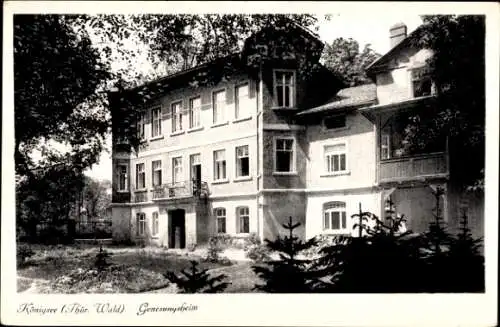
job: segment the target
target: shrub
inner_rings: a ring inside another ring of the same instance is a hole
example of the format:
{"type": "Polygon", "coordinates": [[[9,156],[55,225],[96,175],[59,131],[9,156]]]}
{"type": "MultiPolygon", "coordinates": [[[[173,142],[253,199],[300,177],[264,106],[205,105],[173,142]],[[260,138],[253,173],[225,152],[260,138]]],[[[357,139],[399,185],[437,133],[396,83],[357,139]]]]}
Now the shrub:
{"type": "Polygon", "coordinates": [[[217,237],[211,237],[209,240],[206,260],[212,262],[219,262],[221,259],[220,255],[224,250],[221,240],[217,237]]]}
{"type": "Polygon", "coordinates": [[[18,266],[23,266],[26,264],[26,260],[34,255],[35,253],[31,248],[29,245],[18,245],[17,248],[17,254],[18,262],[18,266]]]}
{"type": "Polygon", "coordinates": [[[94,264],[95,268],[97,268],[98,272],[101,272],[111,265],[108,261],[107,261],[110,256],[110,254],[102,248],[102,244],[99,249],[99,251],[96,256],[96,260],[94,264]]]}
{"type": "Polygon", "coordinates": [[[169,281],[176,284],[180,291],[179,293],[218,293],[223,292],[230,283],[223,281],[228,277],[223,274],[211,277],[207,269],[200,270],[197,268],[198,262],[191,260],[191,269],[187,270],[187,269],[182,270],[182,275],[178,276],[173,272],[167,271],[164,275],[169,281]]]}
{"type": "Polygon", "coordinates": [[[261,242],[259,236],[253,233],[245,240],[245,244],[244,248],[246,257],[250,259],[255,262],[260,263],[271,260],[269,249],[261,242]]]}

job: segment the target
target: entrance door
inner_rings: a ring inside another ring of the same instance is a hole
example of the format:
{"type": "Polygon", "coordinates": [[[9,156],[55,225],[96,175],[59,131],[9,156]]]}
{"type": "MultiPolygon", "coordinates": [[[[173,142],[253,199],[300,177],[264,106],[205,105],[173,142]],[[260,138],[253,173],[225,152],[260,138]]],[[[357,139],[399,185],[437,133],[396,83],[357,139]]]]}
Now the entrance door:
{"type": "Polygon", "coordinates": [[[185,211],[181,209],[177,209],[175,210],[169,211],[169,220],[168,224],[169,230],[169,248],[185,248],[185,211]]]}

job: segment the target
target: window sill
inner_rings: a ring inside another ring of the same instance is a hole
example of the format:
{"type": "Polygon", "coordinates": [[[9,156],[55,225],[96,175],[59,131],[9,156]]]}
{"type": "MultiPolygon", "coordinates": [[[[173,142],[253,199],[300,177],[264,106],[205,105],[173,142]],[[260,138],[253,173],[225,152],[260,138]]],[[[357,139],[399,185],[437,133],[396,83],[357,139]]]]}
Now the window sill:
{"type": "Polygon", "coordinates": [[[148,191],[147,188],[143,188],[141,189],[137,189],[133,192],[137,193],[146,192],[148,191]]]}
{"type": "Polygon", "coordinates": [[[115,192],[120,193],[128,193],[131,191],[127,190],[118,190],[115,192]]]}
{"type": "Polygon", "coordinates": [[[189,133],[202,130],[205,128],[202,126],[196,126],[198,127],[194,127],[187,130],[187,133],[189,133]]]}
{"type": "Polygon", "coordinates": [[[210,127],[213,128],[214,128],[222,126],[228,125],[229,122],[227,121],[219,123],[217,123],[214,124],[210,127]]]}
{"type": "Polygon", "coordinates": [[[238,118],[232,121],[234,122],[231,123],[237,123],[250,120],[254,117],[251,116],[247,116],[249,117],[239,118],[238,118]]]}
{"type": "Polygon", "coordinates": [[[179,130],[181,131],[177,131],[170,134],[170,136],[175,136],[180,135],[185,133],[185,131],[183,130],[179,130]]]}
{"type": "Polygon", "coordinates": [[[150,141],[154,141],[164,139],[164,136],[162,135],[158,135],[160,136],[157,136],[150,138],[150,141]]]}
{"type": "Polygon", "coordinates": [[[210,183],[212,184],[220,184],[229,183],[229,179],[224,179],[222,180],[215,180],[210,183]]]}
{"type": "Polygon", "coordinates": [[[298,173],[296,172],[275,172],[277,171],[273,172],[273,175],[282,176],[298,176],[298,173]]]}
{"type": "Polygon", "coordinates": [[[233,180],[235,182],[249,181],[252,180],[252,176],[241,176],[243,177],[238,177],[233,180]]]}
{"type": "Polygon", "coordinates": [[[342,172],[325,173],[319,176],[322,177],[332,177],[339,176],[350,175],[350,171],[340,171],[342,172]]]}
{"type": "Polygon", "coordinates": [[[143,138],[139,140],[139,144],[147,143],[147,139],[143,138]]]}

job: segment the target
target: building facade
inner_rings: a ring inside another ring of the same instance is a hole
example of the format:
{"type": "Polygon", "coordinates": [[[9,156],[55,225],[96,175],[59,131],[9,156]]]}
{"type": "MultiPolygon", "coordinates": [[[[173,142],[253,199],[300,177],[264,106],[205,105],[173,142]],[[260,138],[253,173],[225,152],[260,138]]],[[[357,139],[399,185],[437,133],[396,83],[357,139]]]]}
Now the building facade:
{"type": "MultiPolygon", "coordinates": [[[[132,240],[173,248],[206,243],[211,235],[224,234],[244,238],[255,232],[262,239],[271,239],[284,232],[282,225],[291,217],[302,225],[296,230],[300,237],[311,237],[322,234],[355,234],[351,216],[361,209],[382,216],[388,200],[409,218],[409,228],[419,231],[426,228],[435,205],[432,190],[440,186],[451,190],[446,142],[429,153],[407,154],[402,150],[399,124],[406,112],[426,107],[433,97],[431,86],[423,73],[419,81],[416,71],[424,66],[429,51],[412,49],[406,42],[406,28],[400,25],[390,34],[397,44],[389,52],[370,66],[368,71],[375,83],[343,89],[338,79],[318,62],[323,45],[316,35],[298,27],[286,30],[262,31],[249,37],[240,53],[169,76],[139,88],[109,94],[113,116],[113,239],[132,240]],[[134,133],[140,141],[133,147],[122,126],[134,126],[134,133]],[[200,76],[213,76],[208,83],[198,83],[200,76]],[[283,39],[295,42],[290,48],[283,46],[283,39]],[[143,96],[147,88],[153,96],[143,96]],[[129,119],[131,111],[135,119],[129,119]]],[[[447,191],[443,196],[442,207],[445,218],[449,220],[460,196],[447,191]]],[[[477,208],[478,220],[482,220],[482,210],[477,208]]]]}

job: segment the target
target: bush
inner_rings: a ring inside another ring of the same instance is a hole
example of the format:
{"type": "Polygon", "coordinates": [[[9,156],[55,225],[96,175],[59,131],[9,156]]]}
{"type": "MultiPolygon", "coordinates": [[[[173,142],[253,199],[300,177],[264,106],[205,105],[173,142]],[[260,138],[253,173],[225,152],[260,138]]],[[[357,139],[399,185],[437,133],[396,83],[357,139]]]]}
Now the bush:
{"type": "Polygon", "coordinates": [[[18,263],[17,261],[18,266],[24,266],[26,263],[26,259],[27,259],[33,256],[35,253],[31,248],[30,246],[26,245],[18,245],[17,248],[17,253],[18,263]]]}
{"type": "Polygon", "coordinates": [[[209,274],[207,269],[200,270],[197,268],[198,262],[194,261],[190,261],[191,265],[191,269],[186,269],[182,270],[182,275],[178,276],[173,271],[167,271],[164,275],[170,282],[175,283],[180,290],[180,293],[216,293],[223,292],[230,283],[223,281],[228,277],[224,274],[213,276],[213,277],[209,274]]]}
{"type": "Polygon", "coordinates": [[[222,242],[219,237],[211,237],[209,240],[206,260],[210,262],[214,262],[215,263],[220,261],[221,259],[220,254],[224,251],[223,244],[221,244],[224,240],[223,238],[222,242]]]}
{"type": "Polygon", "coordinates": [[[98,272],[101,272],[111,265],[108,261],[107,261],[110,256],[110,254],[102,248],[102,244],[99,249],[99,251],[96,256],[96,260],[94,264],[95,267],[97,268],[98,272]]]}
{"type": "Polygon", "coordinates": [[[253,232],[246,240],[244,248],[246,257],[257,263],[265,262],[271,259],[269,249],[261,242],[259,237],[253,232]]]}

